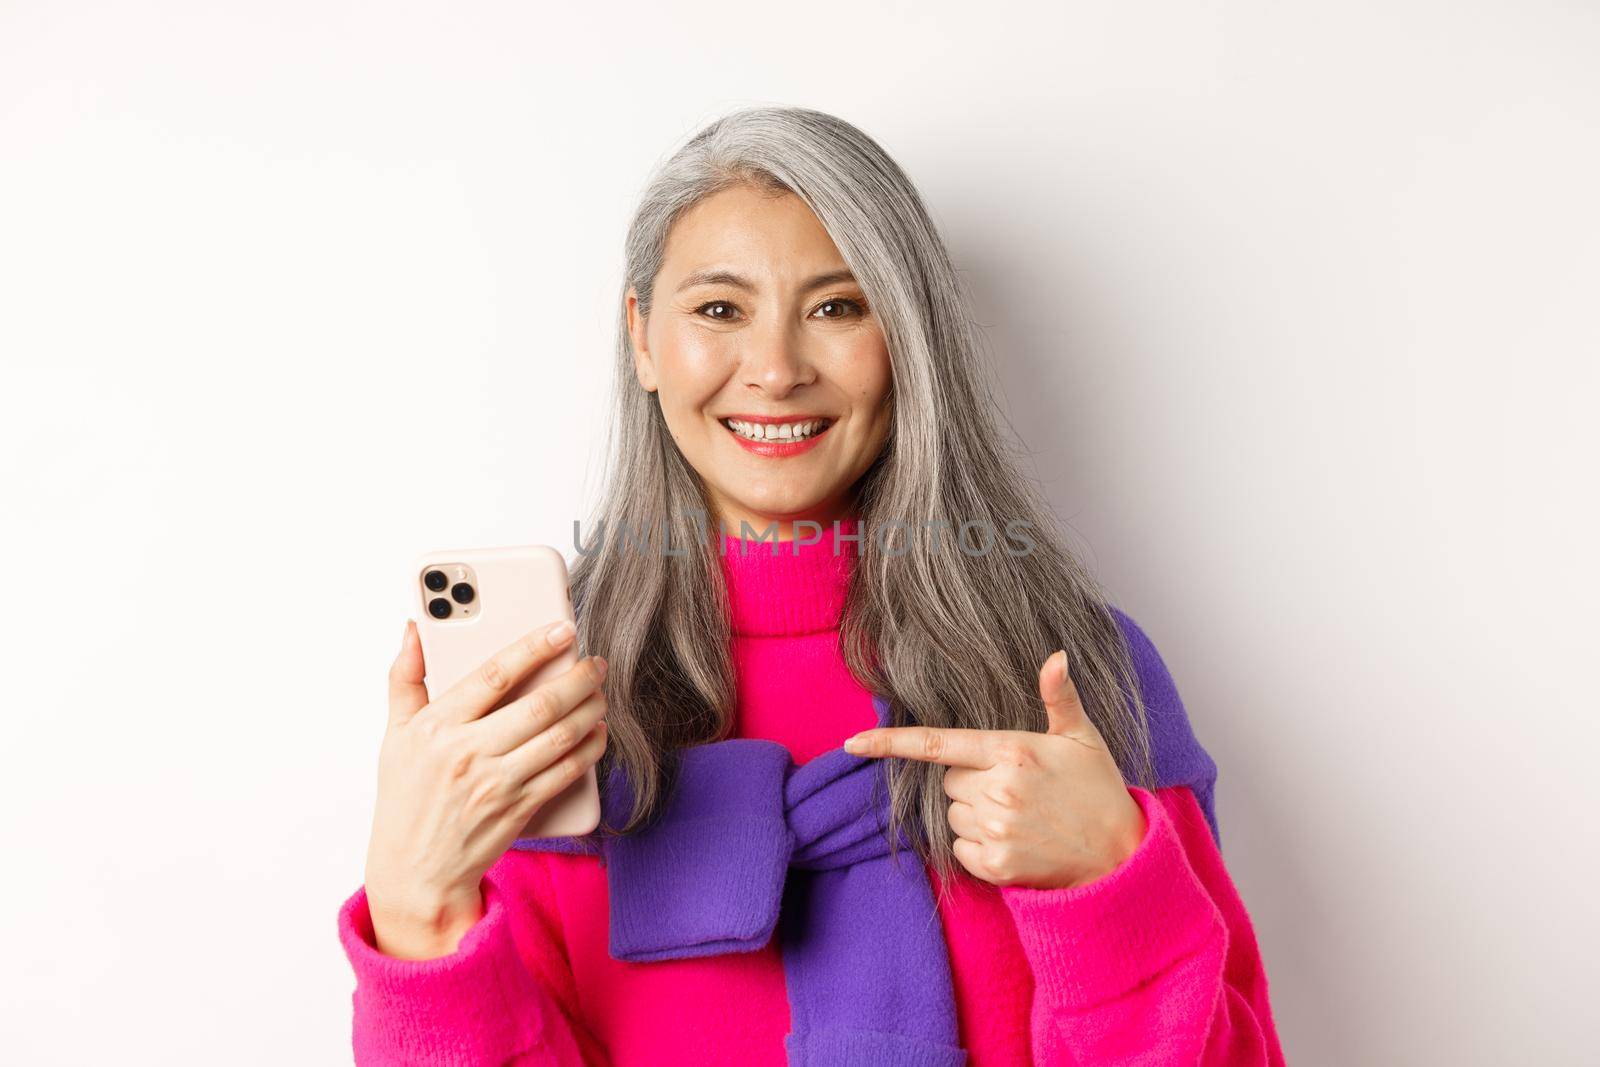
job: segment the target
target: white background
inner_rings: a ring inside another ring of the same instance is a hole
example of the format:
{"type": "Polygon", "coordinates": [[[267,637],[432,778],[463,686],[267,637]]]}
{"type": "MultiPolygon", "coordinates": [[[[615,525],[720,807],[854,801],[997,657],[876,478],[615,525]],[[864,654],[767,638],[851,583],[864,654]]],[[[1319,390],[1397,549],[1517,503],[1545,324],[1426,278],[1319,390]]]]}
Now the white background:
{"type": "Polygon", "coordinates": [[[548,540],[565,546],[597,483],[624,226],[649,168],[707,120],[744,103],[800,104],[838,113],[879,139],[917,181],[975,295],[1006,385],[1007,410],[1095,571],[1158,643],[1221,773],[1218,800],[1225,855],[1258,927],[1284,1046],[1293,1064],[1579,1063],[1596,975],[1595,418],[1600,262],[1600,20],[1593,5],[1548,3],[881,4],[826,6],[261,3],[12,3],[0,7],[0,250],[5,715],[2,1046],[13,1063],[347,1063],[352,976],[335,937],[335,911],[361,881],[388,667],[406,615],[403,565],[421,549],[548,540]]]}

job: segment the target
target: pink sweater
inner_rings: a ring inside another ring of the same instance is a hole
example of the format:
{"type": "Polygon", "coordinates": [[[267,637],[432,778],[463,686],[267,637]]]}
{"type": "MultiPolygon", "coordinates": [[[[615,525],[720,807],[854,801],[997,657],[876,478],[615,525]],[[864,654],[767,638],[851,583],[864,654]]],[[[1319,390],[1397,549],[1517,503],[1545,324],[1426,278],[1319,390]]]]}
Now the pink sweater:
{"type": "MultiPolygon", "coordinates": [[[[1146,839],[1122,865],[1093,884],[1062,890],[997,887],[965,875],[946,885],[928,868],[948,944],[960,1034],[971,1067],[1014,1067],[1027,1064],[1283,1064],[1270,1012],[1267,982],[1252,926],[1194,795],[1186,786],[1154,791],[1130,788],[1147,817],[1146,839]]],[[[485,912],[451,956],[403,961],[377,952],[363,886],[340,908],[338,932],[358,982],[353,997],[353,1048],[357,1065],[783,1065],[790,1016],[776,937],[759,951],[655,962],[619,962],[608,955],[608,886],[597,857],[511,850],[486,873],[482,885],[485,912]]],[[[848,673],[837,647],[839,617],[854,551],[835,556],[829,538],[794,555],[757,548],[741,559],[733,537],[722,563],[729,582],[738,698],[736,736],[777,740],[801,764],[875,724],[870,694],[848,673]]]]}

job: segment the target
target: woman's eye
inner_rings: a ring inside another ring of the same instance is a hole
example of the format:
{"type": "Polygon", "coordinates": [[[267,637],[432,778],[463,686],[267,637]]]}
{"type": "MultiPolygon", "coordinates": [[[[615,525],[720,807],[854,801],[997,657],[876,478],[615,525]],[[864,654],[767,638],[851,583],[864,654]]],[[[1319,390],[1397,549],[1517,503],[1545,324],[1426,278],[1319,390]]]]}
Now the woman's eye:
{"type": "MultiPolygon", "coordinates": [[[[700,314],[704,315],[709,308],[719,308],[732,309],[733,305],[725,301],[713,301],[702,305],[696,309],[696,314],[700,314]]],[[[727,315],[707,315],[707,317],[720,321],[726,321],[731,317],[727,315]]]]}
{"type": "MultiPolygon", "coordinates": [[[[860,301],[844,298],[827,300],[819,306],[814,314],[823,319],[841,319],[865,314],[865,307],[860,301]]],[[[731,321],[737,317],[737,307],[730,302],[719,300],[705,303],[695,309],[695,314],[719,321],[731,321]]]]}
{"type": "MultiPolygon", "coordinates": [[[[855,314],[859,315],[864,313],[864,307],[855,300],[841,298],[826,301],[816,309],[820,312],[828,308],[844,308],[855,314]]],[[[820,317],[827,319],[835,319],[847,316],[838,314],[824,314],[820,317]]]]}

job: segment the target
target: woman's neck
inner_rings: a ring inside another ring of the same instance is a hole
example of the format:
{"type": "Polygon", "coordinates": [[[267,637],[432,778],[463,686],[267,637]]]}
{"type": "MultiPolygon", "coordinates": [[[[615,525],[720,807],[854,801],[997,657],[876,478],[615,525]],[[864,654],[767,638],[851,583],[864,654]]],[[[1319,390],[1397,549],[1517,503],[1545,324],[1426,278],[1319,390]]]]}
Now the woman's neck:
{"type": "Polygon", "coordinates": [[[800,537],[784,541],[723,535],[721,559],[730,601],[732,632],[746,636],[780,636],[833,630],[838,627],[851,574],[857,557],[858,520],[851,518],[838,520],[837,533],[828,527],[813,541],[815,531],[802,527],[800,537]]]}

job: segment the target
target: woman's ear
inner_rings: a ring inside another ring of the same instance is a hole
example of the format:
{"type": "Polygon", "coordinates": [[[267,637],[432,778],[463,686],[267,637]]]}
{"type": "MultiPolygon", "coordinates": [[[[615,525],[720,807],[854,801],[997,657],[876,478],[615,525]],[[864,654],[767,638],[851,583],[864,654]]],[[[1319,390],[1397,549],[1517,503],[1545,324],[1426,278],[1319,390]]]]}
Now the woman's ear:
{"type": "Polygon", "coordinates": [[[654,367],[645,342],[645,319],[639,312],[636,292],[631,286],[626,295],[626,305],[631,346],[633,354],[636,377],[640,384],[646,391],[655,392],[657,387],[654,367]]]}

